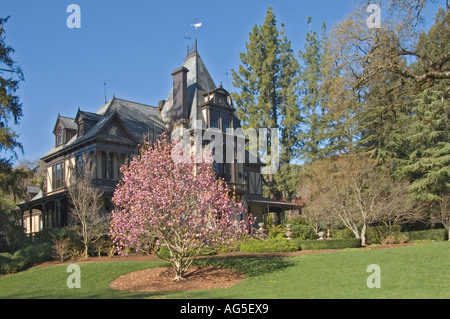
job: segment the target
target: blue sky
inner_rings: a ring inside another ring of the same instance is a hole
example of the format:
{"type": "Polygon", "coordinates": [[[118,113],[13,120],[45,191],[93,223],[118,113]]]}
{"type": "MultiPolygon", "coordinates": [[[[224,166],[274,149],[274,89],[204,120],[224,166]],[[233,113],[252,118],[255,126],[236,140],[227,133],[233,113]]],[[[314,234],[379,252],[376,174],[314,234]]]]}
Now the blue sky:
{"type": "MultiPolygon", "coordinates": [[[[324,21],[329,29],[351,12],[354,2],[350,0],[234,0],[228,1],[206,0],[167,0],[163,1],[143,0],[52,0],[32,1],[17,0],[0,3],[0,17],[12,16],[6,26],[6,43],[16,49],[13,57],[21,66],[25,76],[18,93],[23,104],[23,116],[15,131],[20,134],[19,141],[24,145],[24,154],[19,154],[19,159],[36,160],[54,146],[53,128],[58,114],[74,117],[79,106],[82,110],[94,112],[105,103],[104,82],[105,80],[107,101],[113,96],[150,105],[157,105],[158,101],[167,97],[172,83],[171,72],[183,63],[186,53],[186,34],[190,34],[189,44],[193,44],[195,32],[192,26],[196,19],[203,24],[197,31],[199,52],[217,85],[221,82],[233,92],[230,69],[237,69],[240,63],[239,52],[244,52],[249,33],[255,24],[262,25],[269,5],[273,7],[277,22],[286,24],[286,34],[291,41],[295,52],[302,50],[308,27],[306,21],[308,16],[312,17],[312,28],[318,30],[324,21]],[[66,10],[71,3],[79,5],[81,12],[81,29],[69,29],[65,23],[70,14],[66,10]]],[[[431,8],[430,16],[435,15],[431,8]]]]}

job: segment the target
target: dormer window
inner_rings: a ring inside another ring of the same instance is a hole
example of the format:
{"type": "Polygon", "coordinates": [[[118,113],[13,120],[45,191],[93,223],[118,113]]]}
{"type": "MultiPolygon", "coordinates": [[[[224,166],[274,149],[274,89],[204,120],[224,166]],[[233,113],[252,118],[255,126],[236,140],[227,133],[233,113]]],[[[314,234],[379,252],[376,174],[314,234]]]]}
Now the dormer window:
{"type": "Polygon", "coordinates": [[[57,132],[56,137],[56,146],[62,145],[64,142],[64,130],[60,127],[57,132]]]}
{"type": "Polygon", "coordinates": [[[73,118],[64,117],[59,115],[54,128],[53,133],[55,137],[55,147],[57,147],[65,144],[69,142],[71,138],[75,136],[76,134],[76,125],[73,118]]]}
{"type": "Polygon", "coordinates": [[[94,113],[87,112],[79,110],[75,118],[75,122],[77,126],[76,133],[77,131],[77,137],[79,138],[86,134],[98,121],[100,119],[101,115],[94,113]]]}
{"type": "Polygon", "coordinates": [[[79,124],[78,122],[77,131],[77,136],[80,137],[83,135],[83,125],[81,121],[79,124]]]}

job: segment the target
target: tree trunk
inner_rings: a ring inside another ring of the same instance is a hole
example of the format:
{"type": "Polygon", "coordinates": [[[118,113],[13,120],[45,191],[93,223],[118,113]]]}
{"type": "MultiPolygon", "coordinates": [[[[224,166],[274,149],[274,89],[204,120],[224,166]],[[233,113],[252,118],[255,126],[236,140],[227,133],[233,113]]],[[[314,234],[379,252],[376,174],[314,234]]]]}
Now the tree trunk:
{"type": "Polygon", "coordinates": [[[367,228],[366,224],[364,224],[361,230],[361,246],[366,246],[366,228],[367,228]]]}
{"type": "Polygon", "coordinates": [[[88,250],[88,246],[86,243],[84,249],[83,254],[83,258],[86,259],[89,257],[88,250]]]}
{"type": "Polygon", "coordinates": [[[179,281],[183,279],[184,279],[184,272],[183,268],[182,260],[175,260],[172,262],[175,273],[174,281],[179,281]]]}

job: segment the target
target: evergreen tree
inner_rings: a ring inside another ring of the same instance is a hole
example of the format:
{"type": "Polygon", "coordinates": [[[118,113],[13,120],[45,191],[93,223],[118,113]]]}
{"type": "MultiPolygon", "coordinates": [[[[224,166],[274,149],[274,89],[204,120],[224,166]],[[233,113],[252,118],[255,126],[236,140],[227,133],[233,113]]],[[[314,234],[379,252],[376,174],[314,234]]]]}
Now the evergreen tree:
{"type": "Polygon", "coordinates": [[[14,198],[19,195],[22,190],[19,186],[26,174],[22,169],[12,169],[13,160],[16,155],[16,149],[22,149],[21,145],[18,141],[18,136],[11,128],[9,122],[12,120],[14,124],[17,124],[22,115],[22,106],[17,95],[15,94],[19,86],[19,82],[23,79],[23,74],[20,67],[16,63],[11,56],[14,52],[13,48],[7,45],[5,41],[5,31],[4,26],[10,17],[0,18],[0,251],[14,250],[22,242],[24,234],[23,229],[15,224],[14,216],[11,211],[15,204],[8,196],[14,198]]]}
{"type": "Polygon", "coordinates": [[[282,25],[283,28],[281,33],[283,36],[280,45],[281,50],[280,55],[280,60],[281,64],[279,80],[280,92],[280,100],[281,128],[281,150],[280,161],[281,165],[288,164],[297,157],[301,145],[299,142],[298,137],[301,127],[301,115],[299,111],[298,96],[298,86],[299,80],[298,76],[299,68],[299,64],[293,53],[291,47],[291,43],[284,34],[284,25],[282,25]]]}
{"type": "Polygon", "coordinates": [[[5,41],[5,33],[4,24],[8,21],[9,17],[5,18],[0,18],[0,161],[9,163],[16,154],[14,149],[22,149],[21,145],[18,141],[18,136],[11,128],[8,122],[12,119],[14,124],[17,124],[22,115],[22,105],[19,100],[19,97],[15,94],[19,86],[19,82],[23,79],[23,74],[21,69],[12,58],[11,56],[14,52],[13,48],[7,45],[5,41]]]}
{"type": "Polygon", "coordinates": [[[441,202],[450,192],[450,105],[446,103],[442,111],[437,113],[435,108],[440,108],[441,100],[440,98],[441,92],[438,88],[430,88],[421,93],[414,102],[415,106],[411,121],[411,125],[407,127],[406,134],[403,136],[410,147],[410,151],[407,158],[399,161],[400,165],[399,173],[408,176],[412,181],[410,187],[410,191],[415,198],[421,201],[428,202],[441,202]]]}
{"type": "MultiPolygon", "coordinates": [[[[267,137],[267,148],[271,149],[271,130],[276,129],[281,131],[280,143],[281,147],[280,164],[290,162],[294,157],[298,145],[297,138],[299,126],[299,116],[297,91],[298,75],[298,63],[291,48],[291,43],[284,34],[284,24],[280,33],[278,30],[273,8],[269,6],[263,26],[255,25],[249,36],[249,40],[246,44],[247,51],[240,54],[241,64],[238,71],[232,70],[233,84],[239,91],[231,94],[237,106],[238,115],[242,120],[244,129],[253,128],[257,130],[261,128],[266,128],[270,131],[267,137]]],[[[269,196],[274,197],[277,191],[273,175],[269,174],[265,180],[269,190],[269,196]]]]}
{"type": "MultiPolygon", "coordinates": [[[[325,91],[322,87],[324,75],[323,76],[324,64],[324,44],[322,41],[326,41],[325,32],[326,34],[326,27],[323,23],[322,32],[322,40],[321,40],[316,31],[308,31],[306,38],[305,50],[298,53],[303,65],[300,70],[300,78],[301,84],[300,89],[301,105],[300,109],[301,113],[302,129],[299,138],[301,146],[300,154],[303,159],[310,161],[323,156],[323,146],[324,134],[326,130],[325,114],[327,110],[326,100],[324,96],[325,91]]],[[[311,24],[311,19],[309,16],[307,24],[311,24]]]]}
{"type": "MultiPolygon", "coordinates": [[[[411,179],[410,191],[415,199],[438,206],[438,202],[442,201],[449,194],[450,186],[450,125],[449,121],[450,111],[449,97],[450,79],[437,79],[427,88],[419,91],[395,92],[403,88],[402,79],[398,74],[380,73],[370,79],[368,87],[371,94],[365,102],[366,107],[359,118],[362,135],[361,143],[371,155],[395,165],[397,175],[411,179]],[[394,100],[399,95],[404,97],[400,100],[394,100]]],[[[435,23],[428,32],[421,32],[417,42],[416,51],[423,56],[428,56],[431,61],[440,60],[440,56],[444,56],[450,49],[450,15],[448,10],[440,9],[436,17],[435,23]]],[[[428,66],[425,61],[418,61],[410,66],[411,70],[416,74],[427,72],[428,66]]],[[[446,64],[442,68],[449,68],[446,64]]]]}
{"type": "MultiPolygon", "coordinates": [[[[412,182],[410,188],[411,193],[419,200],[430,203],[436,208],[440,206],[442,202],[447,201],[450,193],[450,107],[449,99],[450,95],[450,79],[440,79],[434,81],[430,87],[412,97],[413,107],[411,114],[411,122],[405,135],[405,139],[410,147],[406,160],[401,162],[400,172],[410,177],[412,182]]],[[[430,57],[431,61],[440,60],[450,52],[450,10],[441,8],[436,15],[435,24],[426,32],[421,33],[418,40],[417,49],[419,53],[430,57]]],[[[414,63],[413,68],[417,75],[426,72],[429,68],[428,63],[414,63]]],[[[448,69],[450,65],[450,60],[443,64],[441,69],[448,69]]]]}

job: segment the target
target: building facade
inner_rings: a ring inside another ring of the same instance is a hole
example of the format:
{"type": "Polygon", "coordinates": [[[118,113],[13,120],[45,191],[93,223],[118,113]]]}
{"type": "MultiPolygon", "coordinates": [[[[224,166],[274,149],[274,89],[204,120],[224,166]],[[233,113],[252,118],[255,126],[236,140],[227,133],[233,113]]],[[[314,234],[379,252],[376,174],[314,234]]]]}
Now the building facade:
{"type": "MultiPolygon", "coordinates": [[[[111,201],[115,188],[121,177],[120,168],[126,161],[138,153],[138,146],[143,139],[154,140],[164,132],[171,134],[181,128],[190,133],[192,138],[195,132],[201,132],[203,146],[212,139],[211,133],[207,139],[205,132],[217,131],[222,133],[224,158],[233,151],[236,156],[238,143],[233,143],[231,148],[224,140],[241,126],[230,95],[222,86],[216,86],[200,56],[196,46],[189,50],[182,66],[172,72],[173,86],[166,100],[162,100],[155,106],[128,101],[114,97],[94,113],[85,111],[79,109],[74,117],[58,116],[53,130],[56,145],[41,158],[46,164],[46,177],[38,193],[30,200],[19,204],[21,211],[21,222],[27,234],[32,234],[47,228],[67,226],[70,206],[68,187],[73,173],[85,160],[90,160],[94,168],[93,185],[104,193],[105,201],[105,208],[109,210],[113,208],[111,201]]],[[[217,176],[224,179],[235,192],[238,199],[243,201],[248,211],[256,217],[255,225],[263,221],[265,214],[272,213],[282,214],[285,209],[298,209],[298,205],[269,199],[262,196],[263,180],[261,174],[261,168],[264,164],[245,151],[245,161],[238,161],[235,155],[232,160],[213,163],[217,176]]]]}

